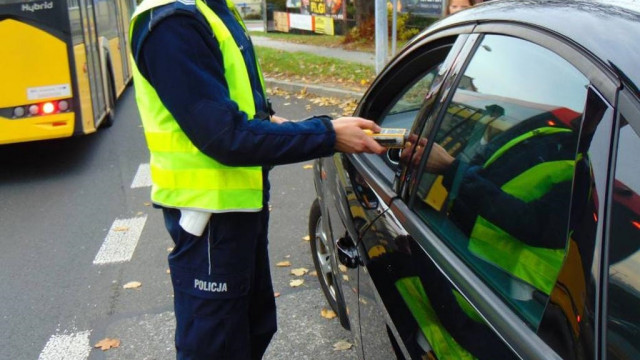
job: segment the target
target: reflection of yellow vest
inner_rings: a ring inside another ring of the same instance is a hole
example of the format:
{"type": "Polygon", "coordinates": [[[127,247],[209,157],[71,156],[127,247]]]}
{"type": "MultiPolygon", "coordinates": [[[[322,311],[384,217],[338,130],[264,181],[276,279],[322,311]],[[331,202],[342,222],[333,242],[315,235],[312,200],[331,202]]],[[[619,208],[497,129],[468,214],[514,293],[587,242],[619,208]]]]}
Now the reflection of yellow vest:
{"type": "MultiPolygon", "coordinates": [[[[140,73],[134,61],[132,61],[134,82],[137,102],[144,128],[145,135],[151,155],[150,167],[153,185],[151,196],[153,202],[164,206],[197,209],[214,212],[243,211],[259,211],[262,207],[262,171],[260,167],[232,167],[223,165],[199,151],[183,132],[174,118],[162,103],[154,88],[140,73]]],[[[225,78],[229,88],[231,98],[251,120],[255,113],[255,106],[249,77],[242,54],[230,32],[219,17],[201,0],[196,0],[195,5],[205,18],[211,27],[222,52],[225,71],[225,78]]],[[[131,20],[130,39],[133,32],[133,28],[138,16],[154,8],[174,2],[176,0],[145,0],[136,10],[131,20]]],[[[232,2],[227,0],[227,4],[242,25],[232,2]]],[[[215,121],[215,114],[211,114],[211,121],[215,121]]],[[[260,80],[264,85],[259,68],[260,80]]]]}
{"type": "MultiPolygon", "coordinates": [[[[530,284],[547,295],[551,293],[564,259],[565,249],[549,249],[527,245],[479,215],[470,235],[469,250],[478,256],[498,266],[506,271],[530,284]]],[[[503,191],[525,202],[529,202],[538,199],[548,192],[556,184],[572,180],[575,167],[575,160],[560,160],[541,163],[516,176],[501,187],[503,191]]],[[[484,164],[485,168],[493,162],[512,147],[525,140],[534,136],[545,135],[562,132],[570,132],[570,129],[548,128],[540,128],[522,135],[510,141],[501,148],[484,164]]]]}
{"type": "MultiPolygon", "coordinates": [[[[395,285],[421,330],[438,359],[446,359],[469,360],[476,358],[456,342],[456,341],[445,328],[440,321],[428,298],[418,276],[400,278],[395,285]]],[[[455,300],[466,302],[465,298],[457,299],[458,294],[455,300]]]]}

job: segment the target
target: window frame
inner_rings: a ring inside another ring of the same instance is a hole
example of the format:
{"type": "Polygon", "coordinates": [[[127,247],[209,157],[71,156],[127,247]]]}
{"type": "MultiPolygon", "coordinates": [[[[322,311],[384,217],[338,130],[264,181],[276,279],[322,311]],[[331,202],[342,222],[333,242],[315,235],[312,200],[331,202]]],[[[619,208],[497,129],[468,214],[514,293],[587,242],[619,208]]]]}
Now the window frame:
{"type": "Polygon", "coordinates": [[[610,148],[608,174],[607,179],[605,209],[603,212],[604,218],[604,228],[602,236],[603,240],[601,243],[601,265],[597,273],[600,278],[600,300],[598,310],[599,315],[596,319],[600,322],[596,324],[597,333],[598,353],[601,358],[606,358],[607,353],[608,313],[609,279],[610,264],[609,261],[609,248],[611,244],[612,205],[613,201],[613,192],[616,170],[620,131],[619,125],[623,116],[628,121],[629,125],[638,133],[640,129],[640,99],[627,89],[620,90],[616,108],[617,110],[612,131],[612,140],[610,148]]]}
{"type": "MultiPolygon", "coordinates": [[[[397,75],[405,69],[426,55],[444,46],[451,46],[447,56],[459,57],[462,46],[467,41],[468,33],[472,31],[473,26],[464,26],[456,29],[450,29],[416,41],[402,51],[397,57],[393,59],[376,79],[360,101],[353,115],[376,120],[378,116],[390,110],[403,93],[392,90],[399,88],[406,89],[407,85],[413,86],[417,81],[408,81],[397,87],[397,75]],[[377,108],[372,108],[372,104],[381,104],[388,99],[393,99],[384,106],[377,108]],[[396,64],[403,64],[396,69],[396,64]],[[395,95],[390,97],[390,93],[395,95]]],[[[398,170],[390,167],[382,157],[387,156],[388,150],[384,155],[364,154],[346,154],[348,159],[365,178],[384,203],[388,205],[397,195],[397,188],[394,184],[397,178],[398,170]]],[[[420,128],[424,122],[422,118],[424,101],[413,123],[413,128],[420,128]]],[[[405,79],[413,79],[413,77],[404,75],[405,79]]],[[[425,66],[424,72],[433,66],[425,66]]]]}

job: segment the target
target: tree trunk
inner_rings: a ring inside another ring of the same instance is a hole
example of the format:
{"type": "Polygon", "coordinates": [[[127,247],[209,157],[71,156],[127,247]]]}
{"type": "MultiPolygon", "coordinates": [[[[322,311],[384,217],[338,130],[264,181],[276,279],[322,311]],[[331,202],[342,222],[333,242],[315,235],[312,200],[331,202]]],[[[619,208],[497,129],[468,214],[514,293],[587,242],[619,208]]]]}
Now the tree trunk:
{"type": "Polygon", "coordinates": [[[355,8],[356,26],[361,27],[369,21],[374,18],[375,4],[375,0],[354,0],[355,4],[355,8]]]}

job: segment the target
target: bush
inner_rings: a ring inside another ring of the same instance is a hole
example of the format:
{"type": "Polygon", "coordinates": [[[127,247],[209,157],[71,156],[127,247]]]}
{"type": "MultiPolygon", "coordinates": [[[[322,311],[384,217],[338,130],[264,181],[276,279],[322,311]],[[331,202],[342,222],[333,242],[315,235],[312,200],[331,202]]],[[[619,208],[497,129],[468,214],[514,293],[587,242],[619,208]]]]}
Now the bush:
{"type": "MultiPolygon", "coordinates": [[[[421,31],[439,19],[435,18],[418,16],[411,13],[397,13],[397,36],[399,41],[406,41],[410,39],[421,31]]],[[[354,43],[365,43],[373,41],[375,37],[375,19],[372,18],[361,25],[361,26],[352,28],[346,35],[344,41],[345,44],[354,43]]],[[[389,36],[391,36],[392,24],[392,9],[389,7],[388,14],[388,30],[389,36]]]]}
{"type": "MultiPolygon", "coordinates": [[[[416,35],[420,31],[416,28],[408,26],[408,22],[411,16],[410,13],[397,13],[397,34],[398,40],[402,41],[406,41],[416,35]]],[[[390,20],[389,24],[390,29],[392,27],[392,16],[391,11],[388,16],[390,20]]],[[[391,35],[391,29],[388,30],[391,35]]]]}
{"type": "Polygon", "coordinates": [[[262,18],[262,14],[254,13],[249,13],[251,14],[247,14],[244,18],[246,20],[261,20],[262,18]]]}
{"type": "Polygon", "coordinates": [[[359,26],[354,27],[345,35],[344,42],[345,44],[354,43],[365,43],[373,41],[375,34],[375,19],[371,18],[359,26]]]}

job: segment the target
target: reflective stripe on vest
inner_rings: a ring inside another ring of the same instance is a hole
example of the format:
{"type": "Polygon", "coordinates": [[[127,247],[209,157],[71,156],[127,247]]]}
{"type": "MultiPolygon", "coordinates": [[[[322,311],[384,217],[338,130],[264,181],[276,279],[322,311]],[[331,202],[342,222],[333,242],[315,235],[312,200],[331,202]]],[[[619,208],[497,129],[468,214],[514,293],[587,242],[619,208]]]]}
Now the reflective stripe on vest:
{"type": "Polygon", "coordinates": [[[425,337],[438,359],[456,359],[469,360],[476,358],[456,342],[456,341],[441,323],[426,294],[419,277],[413,276],[399,279],[395,285],[403,299],[419,326],[422,333],[425,337]]]}
{"type": "MultiPolygon", "coordinates": [[[[151,198],[154,203],[169,207],[197,209],[212,212],[249,211],[261,211],[263,195],[262,171],[261,167],[230,167],[220,163],[199,151],[183,132],[177,122],[163,104],[154,88],[140,73],[134,61],[132,61],[136,99],[143,124],[146,139],[151,155],[150,163],[152,182],[151,198]]],[[[231,99],[237,103],[240,110],[246,113],[250,121],[254,117],[255,105],[249,77],[243,56],[231,34],[220,18],[201,0],[196,0],[195,5],[210,25],[221,49],[225,70],[225,79],[228,85],[231,99]]],[[[154,8],[174,2],[176,0],[145,0],[136,10],[132,18],[130,30],[130,40],[135,22],[139,15],[154,8]]],[[[237,13],[231,2],[227,0],[227,4],[238,19],[237,13]]],[[[263,90],[264,86],[260,69],[258,70],[263,90]]]]}
{"type": "MultiPolygon", "coordinates": [[[[498,266],[509,273],[528,283],[549,296],[554,286],[565,256],[565,249],[551,249],[527,245],[479,215],[470,235],[469,250],[478,256],[498,266]]],[[[528,169],[507,182],[500,188],[505,192],[525,202],[529,202],[538,199],[547,193],[556,184],[572,180],[575,168],[575,160],[559,160],[545,162],[528,169]]],[[[572,132],[568,129],[552,128],[540,128],[524,134],[512,140],[499,149],[483,166],[486,168],[512,147],[533,136],[546,135],[563,132],[572,132]]]]}

